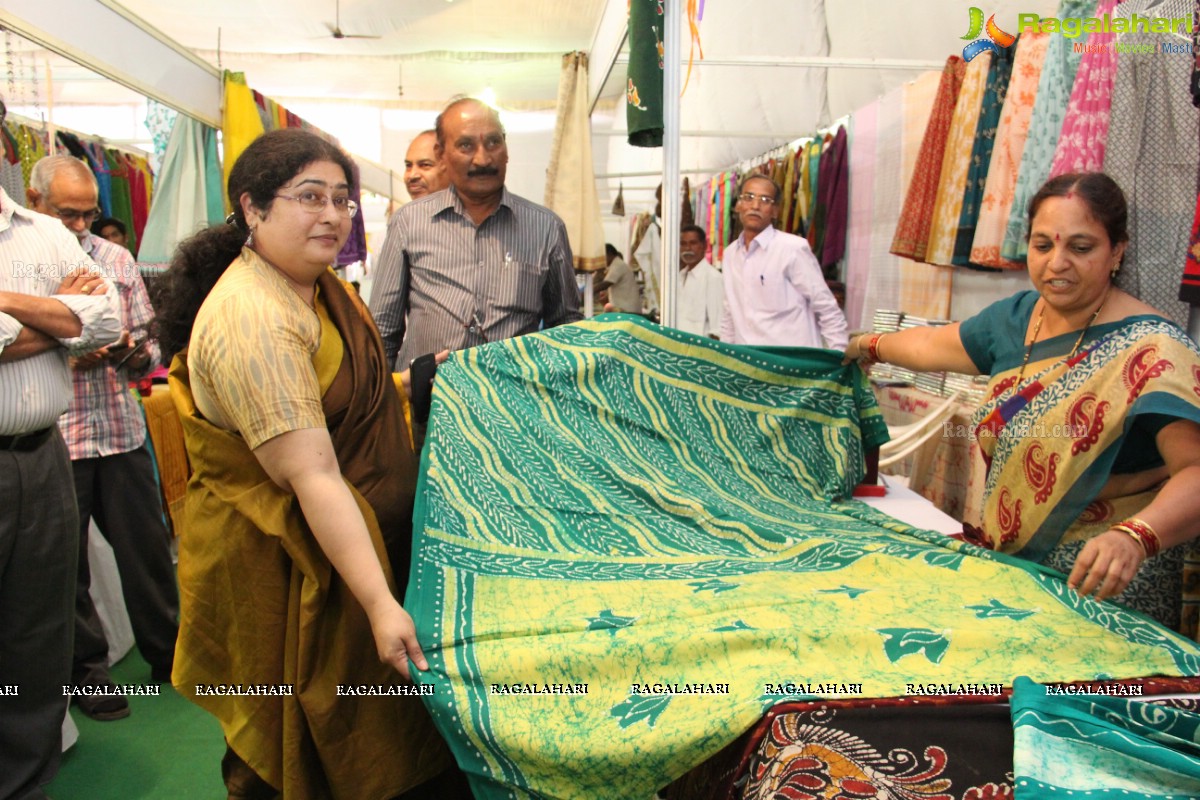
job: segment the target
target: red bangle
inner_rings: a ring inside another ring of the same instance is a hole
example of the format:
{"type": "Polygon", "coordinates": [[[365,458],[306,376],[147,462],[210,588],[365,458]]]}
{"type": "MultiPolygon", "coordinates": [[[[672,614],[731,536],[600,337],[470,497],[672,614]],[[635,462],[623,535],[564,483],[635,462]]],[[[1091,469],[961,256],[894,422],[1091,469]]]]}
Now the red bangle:
{"type": "Polygon", "coordinates": [[[1143,520],[1136,518],[1129,518],[1113,526],[1113,528],[1126,533],[1136,540],[1140,542],[1148,558],[1157,555],[1161,549],[1161,541],[1152,527],[1143,520]]]}
{"type": "Polygon", "coordinates": [[[868,342],[868,356],[871,361],[878,363],[880,360],[878,350],[878,344],[884,334],[873,334],[868,342]]]}

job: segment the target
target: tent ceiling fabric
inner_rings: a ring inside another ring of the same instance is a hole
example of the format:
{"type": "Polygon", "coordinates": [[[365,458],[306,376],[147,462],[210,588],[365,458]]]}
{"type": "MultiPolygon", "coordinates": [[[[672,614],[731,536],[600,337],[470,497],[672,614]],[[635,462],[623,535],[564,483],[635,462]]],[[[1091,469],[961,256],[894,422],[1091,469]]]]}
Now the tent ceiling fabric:
{"type": "Polygon", "coordinates": [[[343,33],[380,36],[376,39],[332,38],[329,27],[335,22],[335,0],[121,0],[120,5],[176,41],[215,64],[220,29],[221,66],[246,73],[250,86],[274,98],[333,98],[396,104],[402,69],[405,106],[437,107],[454,94],[475,94],[490,85],[502,104],[507,100],[525,103],[543,101],[552,106],[557,93],[561,55],[575,49],[588,49],[606,0],[340,0],[340,26],[343,33]],[[497,59],[478,59],[480,53],[500,55],[497,59]]]}

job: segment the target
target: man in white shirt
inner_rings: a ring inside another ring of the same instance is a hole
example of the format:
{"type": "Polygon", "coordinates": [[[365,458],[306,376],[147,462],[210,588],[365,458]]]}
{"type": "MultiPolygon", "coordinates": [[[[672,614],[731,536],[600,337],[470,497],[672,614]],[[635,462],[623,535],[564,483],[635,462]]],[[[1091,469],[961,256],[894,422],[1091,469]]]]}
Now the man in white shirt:
{"type": "Polygon", "coordinates": [[[614,245],[606,243],[607,270],[602,280],[596,284],[596,291],[607,290],[608,304],[612,306],[613,311],[638,314],[642,313],[642,290],[637,280],[637,276],[623,259],[614,245]]]}
{"type": "Polygon", "coordinates": [[[81,356],[117,340],[122,331],[116,290],[60,221],[25,209],[0,189],[0,307],[0,497],[5,507],[0,519],[0,693],[0,797],[45,798],[40,788],[55,775],[61,751],[61,727],[66,707],[62,686],[70,684],[78,541],[78,517],[72,469],[67,450],[56,423],[72,399],[72,375],[67,355],[81,356]]]}
{"type": "Polygon", "coordinates": [[[826,285],[822,271],[807,242],[802,238],[775,230],[773,224],[778,212],[780,189],[769,176],[755,175],[742,180],[735,208],[744,231],[725,252],[723,264],[725,308],[720,331],[721,341],[752,345],[827,348],[842,351],[848,345],[847,322],[832,293],[826,285]]]}
{"type": "Polygon", "coordinates": [[[700,226],[690,225],[682,228],[680,239],[680,270],[677,299],[677,328],[697,335],[718,338],[723,313],[724,299],[723,275],[706,258],[707,241],[705,232],[700,226]]]}

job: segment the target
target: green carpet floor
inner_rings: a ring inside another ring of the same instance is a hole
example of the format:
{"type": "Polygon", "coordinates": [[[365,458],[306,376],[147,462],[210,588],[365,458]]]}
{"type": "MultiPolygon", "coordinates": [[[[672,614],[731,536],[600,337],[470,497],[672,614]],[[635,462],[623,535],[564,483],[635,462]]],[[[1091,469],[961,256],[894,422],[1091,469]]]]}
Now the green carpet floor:
{"type": "MultiPolygon", "coordinates": [[[[92,721],[73,706],[70,712],[79,729],[79,741],[64,754],[59,773],[45,790],[53,800],[170,800],[194,798],[198,800],[222,800],[227,797],[220,773],[220,761],[224,751],[223,735],[216,719],[177,694],[170,685],[163,684],[159,696],[129,697],[131,716],[121,720],[105,722],[92,721]]],[[[150,684],[150,667],[134,650],[110,670],[116,684],[150,684]]]]}

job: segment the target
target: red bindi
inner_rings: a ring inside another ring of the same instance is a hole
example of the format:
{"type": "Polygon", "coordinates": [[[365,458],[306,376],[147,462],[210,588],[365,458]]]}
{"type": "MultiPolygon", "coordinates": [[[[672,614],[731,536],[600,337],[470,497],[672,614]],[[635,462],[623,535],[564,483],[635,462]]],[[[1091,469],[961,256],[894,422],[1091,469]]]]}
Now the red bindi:
{"type": "Polygon", "coordinates": [[[1061,241],[1061,235],[1057,233],[1056,233],[1055,237],[1055,241],[1061,241]]]}

